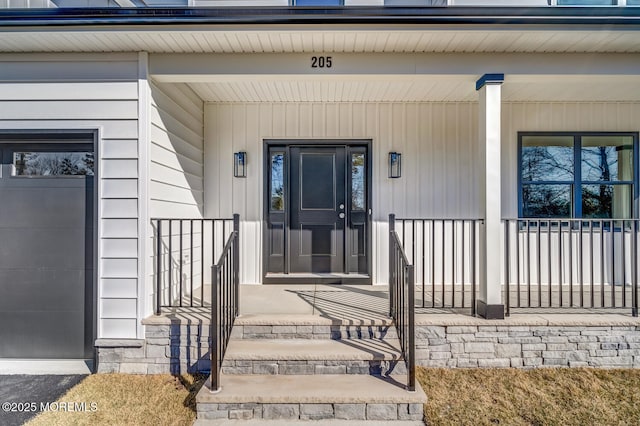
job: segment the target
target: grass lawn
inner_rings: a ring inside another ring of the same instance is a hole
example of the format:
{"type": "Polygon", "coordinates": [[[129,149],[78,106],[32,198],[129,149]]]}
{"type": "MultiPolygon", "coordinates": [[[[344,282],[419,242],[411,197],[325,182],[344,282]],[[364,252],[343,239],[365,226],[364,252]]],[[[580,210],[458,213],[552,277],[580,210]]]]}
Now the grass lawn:
{"type": "Polygon", "coordinates": [[[96,374],[89,376],[58,400],[65,402],[86,402],[89,411],[89,403],[94,402],[97,409],[93,412],[43,412],[26,424],[30,426],[103,425],[191,425],[195,419],[195,397],[207,376],[197,376],[185,375],[178,377],[166,375],[96,374]]]}
{"type": "Polygon", "coordinates": [[[430,400],[425,406],[425,417],[429,425],[627,425],[640,425],[640,370],[620,369],[614,370],[592,369],[544,368],[533,370],[499,369],[432,369],[418,368],[418,378],[430,400]]]}
{"type": "MultiPolygon", "coordinates": [[[[615,370],[548,368],[533,370],[499,369],[432,369],[418,368],[418,378],[429,398],[425,408],[425,419],[428,425],[530,425],[640,425],[640,370],[615,370]]],[[[58,400],[70,402],[95,402],[98,410],[86,413],[52,412],[42,413],[27,424],[31,426],[74,425],[191,425],[195,418],[195,395],[207,377],[157,375],[149,376],[117,374],[96,374],[88,377],[58,400]]]]}

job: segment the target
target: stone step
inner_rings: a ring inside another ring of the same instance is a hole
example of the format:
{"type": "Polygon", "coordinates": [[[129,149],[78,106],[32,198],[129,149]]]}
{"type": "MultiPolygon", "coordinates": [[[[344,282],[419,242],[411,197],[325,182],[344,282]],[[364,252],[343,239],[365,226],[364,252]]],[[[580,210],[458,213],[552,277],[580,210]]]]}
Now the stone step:
{"type": "Polygon", "coordinates": [[[288,426],[292,425],[307,426],[321,425],[322,426],[386,426],[390,424],[394,426],[424,426],[425,423],[421,420],[407,420],[387,421],[363,420],[359,421],[351,420],[266,420],[262,419],[244,420],[231,420],[227,419],[223,420],[209,420],[199,419],[194,422],[192,426],[288,426]]]}
{"type": "Polygon", "coordinates": [[[361,421],[365,420],[386,421],[411,420],[418,421],[423,419],[423,405],[428,398],[418,384],[416,392],[407,392],[404,383],[389,377],[362,375],[229,375],[222,374],[221,379],[222,389],[215,393],[211,393],[209,380],[197,394],[197,418],[207,420],[221,419],[234,420],[251,420],[256,419],[285,421],[290,420],[346,420],[361,421]]]}
{"type": "Polygon", "coordinates": [[[235,322],[232,337],[243,339],[340,339],[397,339],[397,333],[393,321],[389,318],[374,318],[361,320],[326,318],[315,315],[244,315],[237,318],[235,322]]]}
{"type": "Polygon", "coordinates": [[[378,340],[374,339],[336,340],[323,339],[319,340],[303,339],[260,339],[256,340],[232,339],[229,343],[222,368],[224,374],[274,374],[297,375],[330,374],[372,374],[377,375],[406,374],[406,368],[402,356],[398,339],[378,340]]]}

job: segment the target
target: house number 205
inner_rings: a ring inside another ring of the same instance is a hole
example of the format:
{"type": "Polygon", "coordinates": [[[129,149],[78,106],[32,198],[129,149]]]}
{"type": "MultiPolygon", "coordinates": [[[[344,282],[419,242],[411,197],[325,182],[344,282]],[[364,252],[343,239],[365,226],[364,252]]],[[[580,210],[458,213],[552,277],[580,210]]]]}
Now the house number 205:
{"type": "Polygon", "coordinates": [[[330,56],[312,56],[311,59],[311,68],[331,68],[332,66],[332,57],[330,56]]]}

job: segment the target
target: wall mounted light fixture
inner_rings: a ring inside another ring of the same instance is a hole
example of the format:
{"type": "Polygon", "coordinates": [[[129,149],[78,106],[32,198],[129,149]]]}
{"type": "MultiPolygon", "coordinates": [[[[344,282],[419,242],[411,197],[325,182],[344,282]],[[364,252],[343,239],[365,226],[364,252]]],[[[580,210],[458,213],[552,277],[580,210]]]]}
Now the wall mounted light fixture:
{"type": "Polygon", "coordinates": [[[234,177],[238,177],[245,178],[246,176],[246,165],[247,153],[243,151],[234,153],[234,177]]]}
{"type": "Polygon", "coordinates": [[[395,152],[389,152],[389,178],[401,178],[401,153],[395,152]]]}

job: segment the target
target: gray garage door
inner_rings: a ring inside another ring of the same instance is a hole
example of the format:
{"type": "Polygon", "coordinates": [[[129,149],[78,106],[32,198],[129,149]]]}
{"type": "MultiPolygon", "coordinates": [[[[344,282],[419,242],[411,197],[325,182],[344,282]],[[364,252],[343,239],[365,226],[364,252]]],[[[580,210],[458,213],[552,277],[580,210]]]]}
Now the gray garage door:
{"type": "Polygon", "coordinates": [[[93,234],[94,166],[93,145],[89,143],[22,142],[11,144],[0,144],[1,167],[0,184],[0,358],[91,358],[93,331],[93,234]]]}

